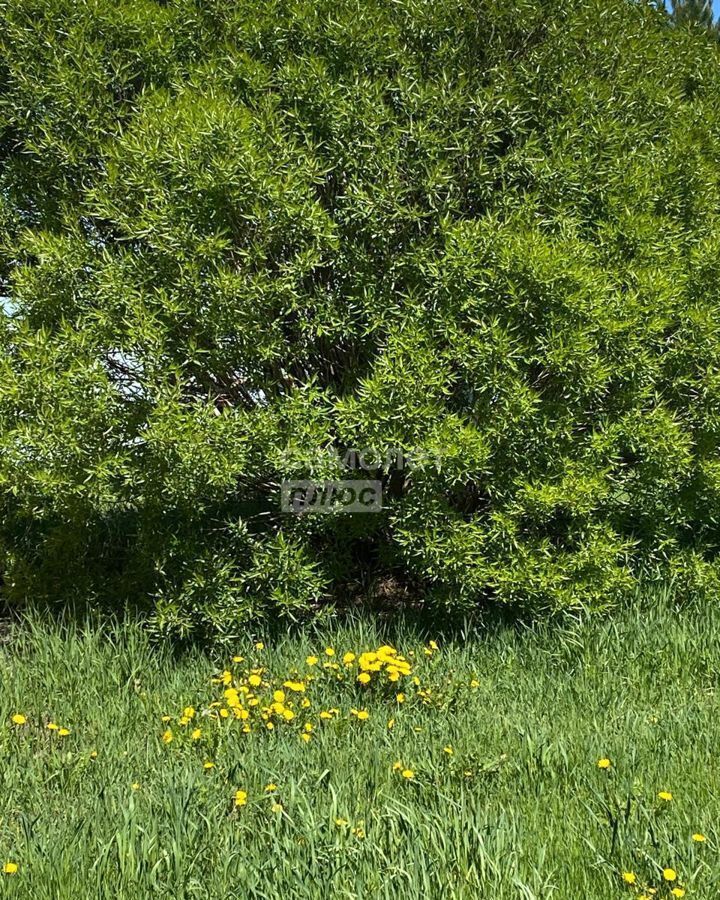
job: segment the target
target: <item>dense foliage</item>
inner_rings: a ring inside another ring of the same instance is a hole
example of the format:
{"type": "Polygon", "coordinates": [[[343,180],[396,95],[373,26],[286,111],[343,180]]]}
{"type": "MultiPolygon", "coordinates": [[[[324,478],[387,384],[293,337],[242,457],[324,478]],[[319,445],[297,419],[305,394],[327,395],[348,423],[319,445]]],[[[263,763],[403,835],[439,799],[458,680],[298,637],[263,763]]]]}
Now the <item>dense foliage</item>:
{"type": "Polygon", "coordinates": [[[709,589],[716,587],[720,502],[720,50],[705,32],[673,25],[664,10],[629,0],[331,0],[94,0],[0,0],[0,540],[7,595],[149,597],[160,629],[233,633],[251,616],[296,616],[390,579],[414,596],[461,613],[491,601],[537,610],[605,605],[631,587],[642,567],[657,566],[709,589]],[[368,478],[384,481],[384,509],[377,514],[282,515],[279,500],[283,480],[368,478]],[[347,448],[369,449],[388,461],[367,473],[347,448]],[[409,467],[391,459],[397,448],[412,453],[409,467]]]}

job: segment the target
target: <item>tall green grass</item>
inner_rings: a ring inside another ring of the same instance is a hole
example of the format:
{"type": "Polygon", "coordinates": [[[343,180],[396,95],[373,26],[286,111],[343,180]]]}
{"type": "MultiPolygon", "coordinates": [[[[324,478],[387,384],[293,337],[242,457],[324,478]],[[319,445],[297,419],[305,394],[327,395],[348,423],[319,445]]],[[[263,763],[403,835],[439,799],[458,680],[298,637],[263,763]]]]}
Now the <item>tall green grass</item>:
{"type": "Polygon", "coordinates": [[[237,722],[213,723],[200,713],[219,692],[210,679],[229,660],[151,645],[138,624],[54,623],[34,613],[8,628],[0,653],[0,862],[17,862],[18,872],[0,876],[0,896],[47,900],[94,898],[392,898],[543,898],[599,900],[642,894],[621,880],[630,871],[664,898],[680,883],[690,899],[720,897],[720,798],[719,747],[720,610],[695,604],[679,610],[663,595],[655,595],[609,619],[578,620],[526,630],[502,626],[444,641],[431,657],[422,652],[428,637],[406,624],[389,633],[363,621],[317,635],[288,636],[257,652],[250,637],[238,652],[282,676],[329,644],[339,651],[367,649],[389,640],[403,652],[414,651],[415,670],[431,702],[410,698],[403,706],[353,685],[313,685],[312,722],[323,705],[340,707],[338,719],[318,726],[307,744],[300,740],[297,728],[242,735],[237,722]],[[162,744],[163,714],[177,716],[186,704],[196,707],[204,738],[162,744]],[[361,703],[371,715],[359,723],[348,712],[361,703]],[[66,738],[46,729],[48,720],[70,728],[66,738]],[[233,807],[235,790],[247,790],[247,806],[233,807]],[[410,781],[392,768],[396,761],[415,772],[410,781]],[[662,869],[675,868],[679,880],[664,883],[662,869]],[[28,717],[25,726],[11,724],[15,712],[28,717]],[[596,766],[602,756],[613,762],[608,772],[596,766]],[[660,790],[672,791],[672,802],[658,799],[660,790]]]}

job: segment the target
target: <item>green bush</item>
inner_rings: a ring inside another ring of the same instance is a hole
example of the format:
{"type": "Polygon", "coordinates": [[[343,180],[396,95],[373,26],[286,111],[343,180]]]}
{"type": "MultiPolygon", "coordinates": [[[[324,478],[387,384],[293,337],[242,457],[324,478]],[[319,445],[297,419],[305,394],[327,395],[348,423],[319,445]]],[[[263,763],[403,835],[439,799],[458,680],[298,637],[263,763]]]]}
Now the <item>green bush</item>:
{"type": "Polygon", "coordinates": [[[162,631],[235,633],[252,617],[299,617],[386,583],[410,585],[409,595],[461,614],[489,602],[535,611],[611,605],[649,567],[716,592],[720,505],[720,49],[710,36],[671,24],[663,10],[632,0],[366,0],[94,0],[0,0],[0,543],[7,596],[148,598],[162,631]],[[283,481],[382,479],[385,505],[379,514],[284,515],[279,508],[283,481]],[[356,463],[351,447],[380,455],[369,471],[356,463]]]}

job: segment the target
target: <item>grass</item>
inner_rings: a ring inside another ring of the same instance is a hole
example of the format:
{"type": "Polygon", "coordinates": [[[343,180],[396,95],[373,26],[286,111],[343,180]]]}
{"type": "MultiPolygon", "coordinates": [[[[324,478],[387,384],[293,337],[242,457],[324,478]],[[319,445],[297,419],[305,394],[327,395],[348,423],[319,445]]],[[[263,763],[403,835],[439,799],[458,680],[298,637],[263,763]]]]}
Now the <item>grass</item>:
{"type": "Polygon", "coordinates": [[[679,610],[662,594],[646,598],[611,619],[594,619],[520,631],[506,626],[440,643],[439,651],[425,655],[427,638],[406,625],[389,635],[362,621],[330,633],[287,638],[256,651],[251,640],[237,649],[247,660],[236,664],[197,651],[174,657],[170,648],[153,646],[137,624],[55,623],[34,613],[12,627],[0,654],[0,862],[17,862],[17,873],[0,875],[0,896],[55,900],[65,898],[375,898],[600,899],[640,896],[652,886],[663,899],[680,886],[690,899],[720,897],[720,803],[718,679],[720,675],[720,608],[693,604],[679,610]],[[228,665],[237,676],[257,664],[267,683],[318,673],[302,695],[285,689],[297,715],[269,731],[261,721],[244,734],[240,718],[211,719],[225,686],[210,679],[228,665]],[[406,655],[414,671],[395,685],[357,684],[357,669],[342,666],[343,652],[369,650],[389,641],[406,655]],[[177,723],[186,705],[197,711],[187,727],[177,723]],[[46,727],[50,721],[70,729],[64,737],[46,727]],[[248,793],[245,806],[233,805],[237,790],[248,793]],[[661,872],[671,866],[678,880],[666,883],[661,872]],[[316,726],[307,741],[301,738],[306,721],[316,726]],[[636,873],[635,886],[623,883],[622,872],[636,873]],[[329,721],[319,719],[320,710],[339,709],[329,721]],[[606,756],[613,763],[605,772],[596,763],[606,756]],[[352,708],[370,713],[364,722],[351,713],[352,708]],[[28,718],[21,726],[10,721],[17,712],[28,718]],[[321,659],[315,667],[304,663],[310,653],[321,659]],[[415,773],[406,779],[393,763],[415,773]],[[339,659],[340,669],[322,668],[339,659]],[[674,799],[657,798],[666,789],[674,799]]]}

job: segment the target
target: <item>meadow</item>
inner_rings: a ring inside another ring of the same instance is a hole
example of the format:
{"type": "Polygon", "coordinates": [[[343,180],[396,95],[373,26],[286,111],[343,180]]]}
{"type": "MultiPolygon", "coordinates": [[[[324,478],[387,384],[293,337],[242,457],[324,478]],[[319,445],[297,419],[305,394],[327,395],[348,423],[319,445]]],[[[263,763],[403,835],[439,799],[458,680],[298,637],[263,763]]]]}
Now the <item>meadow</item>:
{"type": "Polygon", "coordinates": [[[96,0],[0,0],[0,900],[702,900],[720,900],[720,455],[720,34],[706,0],[96,0]]]}
{"type": "Polygon", "coordinates": [[[715,898],[720,896],[720,805],[718,683],[720,672],[720,610],[693,602],[678,606],[663,593],[638,599],[613,618],[578,618],[528,627],[491,622],[451,636],[425,632],[416,624],[358,620],[297,635],[253,635],[227,654],[153,644],[140,624],[96,618],[54,620],[33,611],[5,625],[0,655],[0,860],[0,896],[53,900],[103,897],[241,898],[525,898],[715,898]]]}

